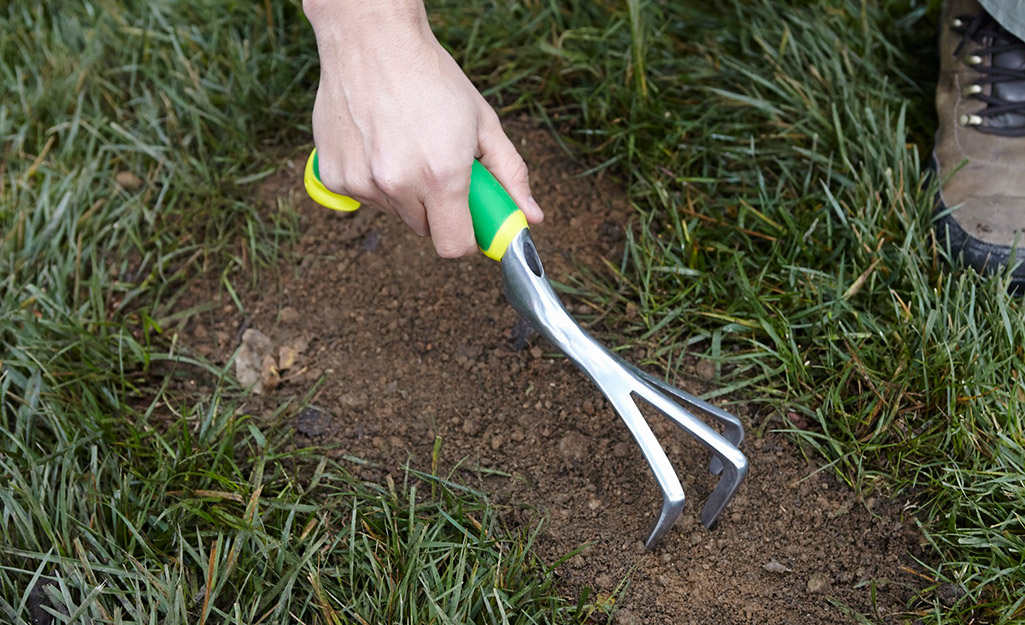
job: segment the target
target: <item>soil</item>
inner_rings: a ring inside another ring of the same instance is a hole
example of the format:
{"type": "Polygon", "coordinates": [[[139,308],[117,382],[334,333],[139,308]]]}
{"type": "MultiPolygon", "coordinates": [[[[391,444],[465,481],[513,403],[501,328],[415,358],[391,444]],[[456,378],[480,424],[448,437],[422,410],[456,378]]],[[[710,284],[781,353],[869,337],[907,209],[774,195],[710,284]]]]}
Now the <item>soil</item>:
{"type": "MultiPolygon", "coordinates": [[[[777,624],[855,622],[836,607],[837,603],[885,621],[899,621],[920,583],[914,560],[921,543],[898,503],[875,497],[864,502],[831,475],[804,460],[798,450],[743,404],[729,404],[751,430],[770,430],[762,436],[750,434],[744,448],[751,465],[749,476],[715,528],[707,531],[697,517],[716,480],[706,471],[707,454],[663,419],[651,421],[680,476],[689,500],[683,514],[657,551],[645,552],[642,543],[661,502],[650,471],[621,421],[586,378],[542,340],[533,336],[502,298],[499,266],[481,256],[455,261],[438,259],[429,241],[417,237],[396,218],[365,209],[348,215],[323,209],[303,197],[298,163],[263,187],[263,202],[275,207],[280,196],[299,207],[302,230],[294,264],[279,267],[276,277],[262,276],[260,290],[239,293],[247,313],[240,316],[230,303],[192,318],[184,330],[185,344],[216,362],[225,362],[250,329],[269,339],[271,360],[264,359],[265,395],[252,401],[278,405],[283,397],[303,398],[316,387],[311,406],[292,417],[299,444],[330,445],[330,455],[363,457],[377,465],[353,465],[353,472],[370,480],[401,472],[403,464],[429,469],[435,437],[443,439],[443,466],[461,466],[455,477],[489,493],[494,502],[519,504],[507,507],[509,524],[530,523],[524,510],[542,509],[551,516],[537,547],[548,563],[580,546],[590,545],[558,569],[564,593],[574,597],[585,585],[608,596],[627,580],[614,623],[777,624]]],[[[534,194],[546,211],[546,221],[532,230],[548,275],[565,284],[578,264],[603,272],[602,258],[618,257],[629,210],[622,190],[593,177],[578,177],[583,168],[568,159],[548,134],[520,123],[509,127],[531,169],[534,194]]],[[[708,390],[714,370],[693,362],[676,384],[697,394],[708,390]]],[[[188,299],[225,297],[200,289],[188,299]]],[[[595,312],[567,299],[571,312],[595,312]]],[[[616,343],[606,328],[602,340],[616,343]]]]}

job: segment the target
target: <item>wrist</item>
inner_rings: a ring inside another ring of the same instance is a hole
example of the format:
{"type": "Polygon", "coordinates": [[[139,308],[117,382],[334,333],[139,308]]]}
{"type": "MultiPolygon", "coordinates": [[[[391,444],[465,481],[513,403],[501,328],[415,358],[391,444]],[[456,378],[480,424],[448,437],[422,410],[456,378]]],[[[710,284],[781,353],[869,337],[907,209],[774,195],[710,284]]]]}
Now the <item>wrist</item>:
{"type": "Polygon", "coordinates": [[[303,0],[303,9],[319,39],[323,36],[336,36],[351,39],[369,39],[384,32],[403,32],[430,31],[423,0],[303,0]]]}

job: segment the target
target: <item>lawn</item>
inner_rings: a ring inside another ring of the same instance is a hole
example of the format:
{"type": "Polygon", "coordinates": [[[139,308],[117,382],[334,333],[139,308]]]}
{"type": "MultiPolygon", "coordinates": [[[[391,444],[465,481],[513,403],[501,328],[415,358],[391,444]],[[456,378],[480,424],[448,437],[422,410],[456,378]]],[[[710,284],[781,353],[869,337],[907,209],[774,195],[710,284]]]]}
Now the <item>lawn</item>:
{"type": "MultiPolygon", "coordinates": [[[[181,288],[198,275],[215,276],[228,295],[272,269],[297,234],[290,206],[262,213],[254,199],[258,185],[309,142],[309,115],[318,72],[312,38],[297,2],[88,0],[72,5],[13,0],[0,9],[0,536],[0,612],[7,621],[32,623],[32,609],[100,622],[360,622],[370,615],[393,622],[604,622],[605,606],[561,595],[547,564],[532,555],[533,532],[506,532],[486,497],[434,473],[409,474],[403,483],[366,484],[312,450],[291,446],[286,430],[237,410],[244,397],[228,373],[182,356],[172,332],[181,288]],[[185,368],[203,370],[218,383],[208,393],[185,390],[175,380],[185,368]]],[[[504,116],[525,113],[552,130],[589,171],[620,180],[636,210],[622,261],[571,286],[630,341],[651,347],[651,365],[670,371],[688,357],[712,361],[723,394],[757,404],[767,426],[789,430],[802,449],[864,494],[907,500],[928,543],[927,586],[908,611],[925,623],[1025,623],[1025,433],[1021,303],[1006,294],[1006,281],[952,268],[931,227],[935,181],[924,174],[931,148],[936,2],[727,0],[709,8],[700,2],[497,2],[429,3],[437,34],[504,116]]]]}

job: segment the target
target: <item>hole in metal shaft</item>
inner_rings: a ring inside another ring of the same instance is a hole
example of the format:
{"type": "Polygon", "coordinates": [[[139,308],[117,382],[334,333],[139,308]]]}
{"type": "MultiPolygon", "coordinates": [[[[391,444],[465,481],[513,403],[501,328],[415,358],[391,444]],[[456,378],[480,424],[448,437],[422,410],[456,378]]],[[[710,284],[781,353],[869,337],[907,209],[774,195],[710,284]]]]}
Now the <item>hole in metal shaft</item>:
{"type": "Polygon", "coordinates": [[[525,261],[532,272],[538,277],[544,277],[544,270],[537,252],[532,241],[527,238],[523,243],[523,249],[525,261]]]}

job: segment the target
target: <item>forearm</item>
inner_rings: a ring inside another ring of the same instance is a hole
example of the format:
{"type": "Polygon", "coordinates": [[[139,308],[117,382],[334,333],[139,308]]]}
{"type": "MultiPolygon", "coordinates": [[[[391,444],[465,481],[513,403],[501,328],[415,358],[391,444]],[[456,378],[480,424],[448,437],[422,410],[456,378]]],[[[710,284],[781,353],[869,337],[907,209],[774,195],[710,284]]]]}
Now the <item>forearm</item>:
{"type": "Polygon", "coordinates": [[[304,0],[304,9],[314,30],[321,62],[322,78],[331,81],[334,73],[348,67],[370,74],[376,74],[384,78],[390,75],[389,69],[417,57],[426,57],[427,48],[438,45],[430,29],[422,0],[304,0]]]}

